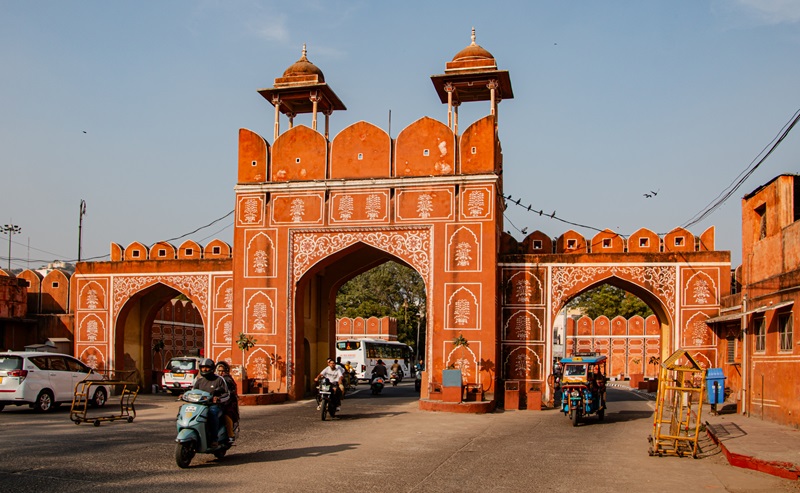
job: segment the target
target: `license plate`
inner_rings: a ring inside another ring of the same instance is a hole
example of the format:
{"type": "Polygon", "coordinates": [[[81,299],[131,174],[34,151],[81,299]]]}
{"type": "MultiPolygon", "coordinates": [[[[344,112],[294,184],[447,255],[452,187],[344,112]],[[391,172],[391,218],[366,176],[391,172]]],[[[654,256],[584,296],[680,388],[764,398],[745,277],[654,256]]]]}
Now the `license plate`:
{"type": "Polygon", "coordinates": [[[184,374],[182,373],[173,373],[173,377],[178,378],[183,378],[184,376],[184,374]]]}

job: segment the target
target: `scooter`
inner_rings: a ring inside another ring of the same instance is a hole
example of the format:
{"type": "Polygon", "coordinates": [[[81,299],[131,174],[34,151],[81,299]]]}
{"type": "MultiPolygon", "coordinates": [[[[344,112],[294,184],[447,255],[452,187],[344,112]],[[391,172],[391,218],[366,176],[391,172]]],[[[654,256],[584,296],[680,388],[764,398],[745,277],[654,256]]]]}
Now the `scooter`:
{"type": "Polygon", "coordinates": [[[329,379],[323,377],[318,386],[318,408],[321,412],[321,417],[322,421],[326,421],[326,415],[330,415],[331,418],[335,418],[336,408],[333,404],[333,393],[335,389],[329,379]]]}
{"type": "Polygon", "coordinates": [[[197,389],[188,391],[181,395],[181,400],[184,401],[177,416],[177,431],[175,457],[177,465],[181,468],[188,468],[196,453],[211,453],[218,459],[222,459],[234,441],[229,439],[224,425],[223,418],[219,418],[220,424],[215,441],[206,436],[206,424],[213,397],[207,392],[197,389]],[[220,444],[216,447],[210,449],[209,444],[214,441],[220,444]]]}
{"type": "Polygon", "coordinates": [[[383,389],[385,382],[384,378],[380,376],[374,376],[370,386],[372,395],[376,395],[380,394],[383,389]]]}
{"type": "Polygon", "coordinates": [[[414,387],[416,392],[420,392],[421,388],[422,381],[421,376],[422,378],[422,372],[418,370],[415,374],[415,380],[414,387]]]}
{"type": "Polygon", "coordinates": [[[395,372],[391,372],[390,377],[390,381],[392,385],[393,386],[397,386],[397,385],[400,381],[400,376],[395,372]]]}

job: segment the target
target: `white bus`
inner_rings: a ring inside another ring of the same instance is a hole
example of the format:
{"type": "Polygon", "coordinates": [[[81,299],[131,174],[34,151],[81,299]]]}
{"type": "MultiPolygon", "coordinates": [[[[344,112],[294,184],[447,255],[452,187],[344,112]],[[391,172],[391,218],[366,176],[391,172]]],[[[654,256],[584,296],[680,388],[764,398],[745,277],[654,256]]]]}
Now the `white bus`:
{"type": "Polygon", "coordinates": [[[388,374],[394,361],[398,360],[403,372],[404,378],[410,378],[413,365],[413,352],[408,345],[395,341],[388,341],[376,339],[348,339],[336,341],[336,356],[341,358],[342,365],[349,362],[355,370],[358,380],[370,380],[373,369],[379,359],[383,360],[388,374]]]}

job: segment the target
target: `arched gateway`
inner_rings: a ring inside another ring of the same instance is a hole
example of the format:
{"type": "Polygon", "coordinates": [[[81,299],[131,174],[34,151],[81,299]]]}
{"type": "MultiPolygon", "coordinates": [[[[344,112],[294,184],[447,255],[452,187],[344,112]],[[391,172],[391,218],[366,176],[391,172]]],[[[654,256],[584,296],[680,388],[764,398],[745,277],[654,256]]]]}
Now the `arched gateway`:
{"type": "Polygon", "coordinates": [[[233,249],[218,241],[203,248],[190,241],[177,248],[162,242],[149,248],[137,242],[125,248],[112,244],[112,262],[79,263],[73,286],[76,355],[100,368],[147,367],[150,349],[143,328],[163,301],[180,292],[192,301],[203,316],[206,355],[246,365],[248,376],[267,382],[269,389],[299,400],[309,390],[310,380],[333,352],[335,337],[335,298],[338,287],[353,277],[391,259],[416,270],[425,282],[427,298],[426,389],[438,389],[444,368],[460,368],[463,383],[480,388],[491,404],[501,398],[504,381],[520,381],[523,393],[538,391],[547,396],[546,377],[551,370],[553,320],[566,301],[603,281],[619,285],[645,299],[659,318],[662,354],[687,346],[715,364],[714,336],[703,321],[719,312],[719,298],[729,291],[729,254],[713,251],[713,229],[697,239],[680,229],[662,239],[643,229],[627,242],[611,232],[600,233],[589,245],[578,233],[567,232],[555,242],[537,231],[519,245],[503,232],[502,156],[498,133],[497,104],[513,97],[508,72],[498,70],[493,56],[473,42],[446,64],[445,74],[432,76],[433,84],[448,109],[448,124],[424,117],[408,126],[395,138],[366,121],[352,124],[329,141],[328,120],[333,111],[346,108],[304,53],[270,88],[258,91],[275,107],[274,144],[246,129],[240,130],[233,249]],[[461,102],[489,101],[489,114],[459,131],[458,110],[461,102]],[[235,343],[240,332],[255,338],[256,346],[243,354],[235,343]],[[295,116],[310,113],[312,128],[294,124],[295,116]],[[325,131],[317,132],[317,114],[325,114],[325,131]],[[280,114],[288,116],[289,128],[281,133],[280,114]]]}

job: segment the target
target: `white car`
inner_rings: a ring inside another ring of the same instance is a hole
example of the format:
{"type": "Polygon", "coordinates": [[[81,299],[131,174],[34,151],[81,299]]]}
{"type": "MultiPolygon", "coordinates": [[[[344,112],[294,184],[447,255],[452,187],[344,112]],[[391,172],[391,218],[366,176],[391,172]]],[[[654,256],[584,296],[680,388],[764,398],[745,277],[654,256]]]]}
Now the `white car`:
{"type": "Polygon", "coordinates": [[[162,377],[162,387],[174,395],[177,395],[192,388],[194,382],[199,372],[199,362],[206,358],[190,356],[182,356],[180,357],[173,357],[167,364],[162,377]]]}
{"type": "MultiPolygon", "coordinates": [[[[0,353],[0,412],[6,405],[28,405],[37,411],[44,412],[52,410],[64,403],[72,403],[77,383],[86,380],[104,380],[103,376],[92,371],[91,368],[72,356],[57,353],[35,352],[10,352],[0,353]]],[[[96,407],[103,407],[110,393],[110,386],[89,386],[91,394],[89,403],[96,407]]]]}

